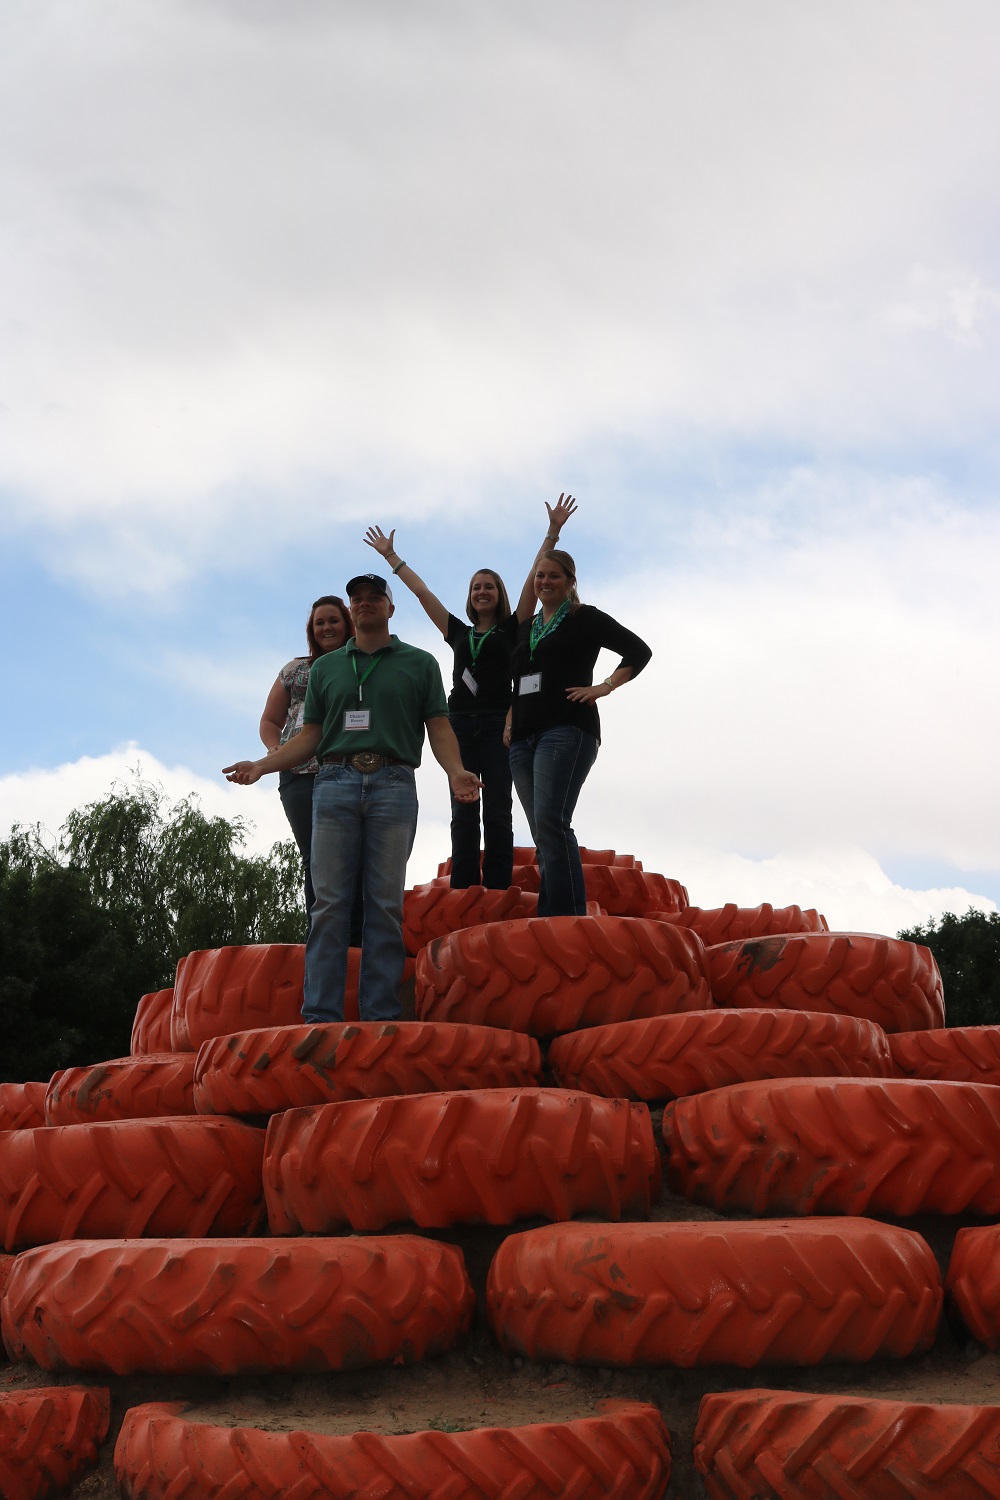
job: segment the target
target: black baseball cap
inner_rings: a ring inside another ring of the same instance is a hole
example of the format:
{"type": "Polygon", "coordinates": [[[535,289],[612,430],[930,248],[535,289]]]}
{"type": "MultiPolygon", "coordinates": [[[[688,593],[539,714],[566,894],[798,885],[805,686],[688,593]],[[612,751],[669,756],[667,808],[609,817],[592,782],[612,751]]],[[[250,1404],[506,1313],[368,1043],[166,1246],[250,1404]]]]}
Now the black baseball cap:
{"type": "Polygon", "coordinates": [[[391,605],[393,601],[390,586],[384,578],[371,572],[353,577],[348,583],[345,592],[350,599],[356,590],[364,585],[369,585],[388,598],[391,605]]]}

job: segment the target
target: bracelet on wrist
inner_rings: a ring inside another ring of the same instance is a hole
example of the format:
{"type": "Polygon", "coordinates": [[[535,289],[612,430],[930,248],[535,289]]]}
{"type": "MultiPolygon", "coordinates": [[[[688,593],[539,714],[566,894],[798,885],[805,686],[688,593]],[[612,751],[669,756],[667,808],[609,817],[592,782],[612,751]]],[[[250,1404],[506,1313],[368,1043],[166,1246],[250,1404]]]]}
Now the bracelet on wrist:
{"type": "Polygon", "coordinates": [[[396,566],[392,568],[392,574],[397,575],[400,571],[406,565],[405,561],[401,560],[396,566]]]}
{"type": "Polygon", "coordinates": [[[608,686],[609,691],[614,691],[615,685],[612,680],[612,678],[610,675],[603,680],[604,685],[608,686]]]}

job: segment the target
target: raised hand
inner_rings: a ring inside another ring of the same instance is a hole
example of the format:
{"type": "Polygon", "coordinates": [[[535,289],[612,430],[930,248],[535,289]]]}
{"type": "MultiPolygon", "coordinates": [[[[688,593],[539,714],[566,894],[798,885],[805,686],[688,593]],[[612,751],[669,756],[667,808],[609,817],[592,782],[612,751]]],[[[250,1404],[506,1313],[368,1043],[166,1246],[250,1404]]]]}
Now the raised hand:
{"type": "Polygon", "coordinates": [[[386,558],[394,552],[394,528],[387,537],[378,526],[370,526],[365,534],[364,539],[365,543],[373,548],[382,556],[386,558]]]}
{"type": "Polygon", "coordinates": [[[549,530],[554,532],[558,535],[566,521],[575,513],[577,506],[575,499],[571,495],[561,493],[557,502],[552,507],[546,501],[546,507],[549,518],[549,530]]]}

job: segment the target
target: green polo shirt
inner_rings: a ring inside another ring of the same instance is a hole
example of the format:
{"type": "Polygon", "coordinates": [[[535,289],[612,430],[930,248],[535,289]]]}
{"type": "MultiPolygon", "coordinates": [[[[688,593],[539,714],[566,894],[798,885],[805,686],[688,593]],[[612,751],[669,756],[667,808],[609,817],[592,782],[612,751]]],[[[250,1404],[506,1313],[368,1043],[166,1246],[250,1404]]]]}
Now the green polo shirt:
{"type": "Polygon", "coordinates": [[[310,671],[303,713],[304,722],[324,726],[316,754],[318,758],[349,754],[369,748],[414,766],[420,765],[424,736],[424,723],[428,718],[447,715],[447,703],[439,665],[430,653],[402,642],[393,634],[388,645],[369,655],[359,650],[352,638],[344,647],[317,658],[310,671]],[[345,730],[345,712],[361,708],[369,712],[369,729],[345,730]],[[365,679],[359,693],[359,678],[365,679]]]}

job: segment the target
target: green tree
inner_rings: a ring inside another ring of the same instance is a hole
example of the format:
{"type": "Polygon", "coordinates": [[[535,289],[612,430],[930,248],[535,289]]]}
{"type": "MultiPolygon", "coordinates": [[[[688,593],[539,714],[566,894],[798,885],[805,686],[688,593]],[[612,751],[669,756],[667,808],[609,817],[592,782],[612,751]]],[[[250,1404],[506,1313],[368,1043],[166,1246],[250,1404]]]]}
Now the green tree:
{"type": "Polygon", "coordinates": [[[947,1025],[954,1026],[1000,1024],[1000,913],[981,911],[971,907],[962,917],[947,912],[936,922],[932,920],[899,933],[900,938],[928,946],[932,951],[942,974],[947,1025]]]}
{"type": "Polygon", "coordinates": [[[0,847],[0,1014],[5,1034],[0,1079],[46,1078],[56,1069],[127,1054],[136,1004],[142,993],[171,985],[177,960],[191,950],[232,944],[302,941],[305,923],[298,852],[291,841],[275,844],[267,857],[244,854],[247,827],[243,819],[207,818],[191,796],[170,807],[162,789],[136,776],[101,799],[71,813],[56,838],[47,840],[39,827],[16,827],[0,847]]]}

